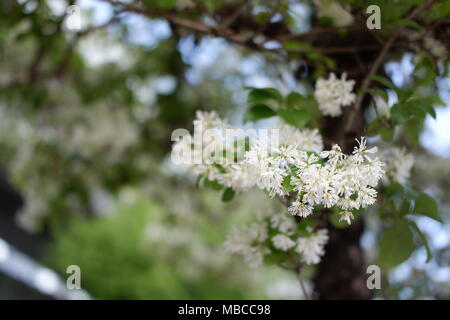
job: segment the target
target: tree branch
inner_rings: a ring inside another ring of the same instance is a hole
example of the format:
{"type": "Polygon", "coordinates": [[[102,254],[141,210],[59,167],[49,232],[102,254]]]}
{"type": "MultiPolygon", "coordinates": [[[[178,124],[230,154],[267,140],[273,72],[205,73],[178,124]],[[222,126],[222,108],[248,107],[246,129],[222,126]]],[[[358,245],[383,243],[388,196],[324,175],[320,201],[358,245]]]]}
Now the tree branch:
{"type": "MultiPolygon", "coordinates": [[[[368,89],[370,85],[372,78],[378,71],[385,59],[387,54],[391,48],[394,42],[401,32],[402,29],[399,28],[392,32],[392,33],[382,48],[366,76],[363,80],[360,88],[364,91],[368,89]]],[[[362,91],[357,97],[355,102],[353,106],[353,110],[347,119],[347,122],[345,127],[345,131],[350,131],[353,124],[354,118],[361,108],[362,102],[366,93],[362,91]]],[[[423,4],[415,8],[407,17],[407,19],[412,20],[416,18],[419,13],[431,6],[435,0],[428,0],[423,4]]]]}

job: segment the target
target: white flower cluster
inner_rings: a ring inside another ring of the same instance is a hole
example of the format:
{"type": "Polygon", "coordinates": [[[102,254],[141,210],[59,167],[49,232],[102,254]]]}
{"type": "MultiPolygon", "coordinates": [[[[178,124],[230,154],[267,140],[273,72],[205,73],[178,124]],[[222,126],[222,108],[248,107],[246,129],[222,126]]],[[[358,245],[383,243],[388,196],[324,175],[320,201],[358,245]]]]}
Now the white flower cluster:
{"type": "Polygon", "coordinates": [[[448,54],[447,50],[444,44],[438,40],[432,37],[428,36],[427,35],[424,39],[423,43],[425,48],[435,57],[439,60],[442,60],[446,58],[448,54]]]}
{"type": "Polygon", "coordinates": [[[264,260],[264,256],[270,252],[265,242],[268,238],[267,225],[265,222],[260,221],[244,228],[238,229],[233,229],[229,235],[225,244],[225,249],[230,252],[242,255],[246,263],[253,268],[262,265],[264,260]]]}
{"type": "Polygon", "coordinates": [[[324,229],[321,229],[314,232],[311,236],[303,238],[299,238],[298,241],[297,252],[301,254],[303,261],[307,264],[317,264],[321,261],[321,257],[324,253],[324,247],[327,242],[329,238],[328,234],[328,230],[324,229]]]}
{"type": "Polygon", "coordinates": [[[407,182],[410,177],[411,171],[414,164],[414,156],[411,154],[406,152],[403,148],[392,147],[386,149],[382,151],[381,156],[386,164],[386,175],[383,180],[383,183],[388,184],[392,181],[403,185],[407,183],[407,182]],[[390,177],[391,181],[388,181],[390,177]]]}
{"type": "Polygon", "coordinates": [[[342,6],[339,2],[331,0],[314,0],[314,3],[317,9],[317,13],[318,17],[329,17],[333,19],[333,24],[338,27],[344,27],[350,25],[354,22],[354,18],[352,14],[342,6]]]}
{"type": "MultiPolygon", "coordinates": [[[[229,164],[217,161],[217,154],[224,156],[234,146],[240,143],[240,139],[223,143],[224,137],[219,134],[213,138],[205,138],[201,150],[197,150],[207,161],[200,163],[190,163],[189,168],[192,172],[236,190],[244,190],[254,187],[267,191],[270,196],[283,198],[288,195],[291,203],[288,209],[291,215],[284,213],[274,215],[267,219],[262,219],[246,228],[233,230],[225,245],[229,251],[243,255],[250,266],[259,266],[264,260],[265,255],[270,254],[272,249],[295,252],[300,255],[303,262],[307,264],[317,264],[324,252],[323,248],[329,238],[326,230],[308,230],[310,237],[300,237],[296,230],[297,226],[294,216],[305,218],[313,213],[315,207],[336,209],[341,214],[340,218],[350,224],[353,217],[352,211],[374,204],[377,196],[376,186],[384,174],[384,163],[375,155],[377,147],[368,148],[366,139],[361,138],[351,155],[344,154],[338,145],[334,145],[331,150],[323,150],[323,142],[318,130],[305,129],[301,130],[283,124],[279,130],[278,143],[273,145],[270,140],[257,137],[250,140],[249,146],[241,148],[236,152],[237,162],[229,164]],[[217,144],[224,149],[211,148],[217,144]],[[217,150],[211,154],[212,149],[217,150]]],[[[199,112],[194,123],[201,128],[201,135],[205,129],[217,129],[220,134],[222,128],[232,128],[214,113],[199,112]]],[[[175,150],[192,151],[196,147],[193,138],[180,139],[174,146],[175,150]]]]}
{"type": "MultiPolygon", "coordinates": [[[[416,42],[422,41],[423,47],[432,55],[439,60],[444,60],[448,56],[448,52],[446,47],[444,43],[434,38],[431,34],[425,32],[406,30],[402,33],[409,41],[416,42]]],[[[415,50],[419,50],[419,46],[415,43],[411,45],[415,50]]]]}
{"type": "MultiPolygon", "coordinates": [[[[214,163],[193,165],[192,169],[195,174],[202,174],[210,180],[217,181],[226,187],[230,187],[236,190],[245,190],[254,187],[267,191],[271,197],[277,196],[284,197],[289,193],[286,189],[287,180],[294,193],[294,200],[288,210],[293,215],[304,217],[311,215],[315,205],[330,208],[335,206],[341,209],[341,218],[350,223],[352,215],[351,211],[366,207],[376,202],[377,192],[375,188],[384,173],[383,168],[384,164],[379,158],[374,156],[377,151],[377,147],[367,148],[366,141],[363,137],[351,155],[344,155],[338,145],[334,145],[331,150],[323,151],[322,139],[317,130],[300,130],[282,125],[279,145],[271,146],[269,142],[262,139],[252,139],[249,150],[244,151],[239,162],[231,164],[220,164],[214,163]]],[[[202,120],[208,124],[203,127],[222,127],[228,125],[213,113],[208,114],[200,113],[197,121],[202,120]]],[[[187,150],[193,146],[188,145],[187,150]]]]}
{"type": "Polygon", "coordinates": [[[268,220],[260,217],[257,222],[240,229],[234,229],[229,235],[225,244],[225,248],[230,252],[242,255],[247,263],[250,267],[257,267],[262,264],[266,255],[273,253],[271,247],[277,250],[299,254],[302,262],[306,264],[315,264],[319,263],[324,253],[324,247],[328,240],[328,232],[325,228],[310,232],[309,236],[299,237],[295,232],[296,223],[292,217],[282,213],[271,216],[268,220]],[[270,237],[269,234],[275,231],[276,235],[270,237]]]}
{"type": "Polygon", "coordinates": [[[194,140],[190,135],[185,137],[174,144],[173,151],[187,156],[186,163],[189,171],[196,175],[202,175],[209,180],[216,181],[227,187],[242,191],[255,187],[269,191],[272,196],[285,194],[282,184],[286,172],[286,165],[281,165],[280,161],[286,164],[284,160],[277,156],[284,156],[280,153],[287,152],[291,149],[309,151],[319,153],[323,147],[322,138],[317,129],[306,129],[300,130],[287,125],[282,125],[277,131],[278,143],[271,146],[271,142],[263,139],[252,139],[250,150],[245,151],[245,136],[238,136],[239,143],[235,140],[225,138],[225,129],[236,129],[218,117],[215,112],[198,112],[194,123],[201,132],[194,132],[202,137],[202,148],[196,150],[194,140]],[[237,159],[232,163],[223,163],[216,155],[225,153],[236,153],[237,159]],[[191,160],[197,156],[201,158],[201,163],[195,163],[191,160]],[[206,131],[212,131],[218,134],[204,134],[206,131]]]}
{"type": "Polygon", "coordinates": [[[324,115],[335,117],[342,115],[342,107],[351,105],[356,100],[356,95],[352,92],[355,82],[354,80],[347,80],[345,72],[339,80],[334,73],[331,73],[328,79],[320,78],[316,83],[314,94],[314,96],[319,105],[319,108],[324,115]]]}
{"type": "Polygon", "coordinates": [[[289,208],[291,214],[306,217],[312,214],[314,205],[322,205],[328,208],[335,206],[342,208],[341,218],[349,223],[352,216],[351,210],[365,208],[375,202],[377,194],[375,188],[384,173],[383,167],[384,163],[372,155],[377,151],[376,147],[368,149],[366,145],[366,140],[362,137],[358,147],[355,147],[353,153],[348,156],[342,153],[340,147],[335,144],[330,151],[322,151],[319,156],[305,153],[296,158],[294,164],[296,173],[292,176],[291,183],[297,193],[297,198],[289,208]]]}

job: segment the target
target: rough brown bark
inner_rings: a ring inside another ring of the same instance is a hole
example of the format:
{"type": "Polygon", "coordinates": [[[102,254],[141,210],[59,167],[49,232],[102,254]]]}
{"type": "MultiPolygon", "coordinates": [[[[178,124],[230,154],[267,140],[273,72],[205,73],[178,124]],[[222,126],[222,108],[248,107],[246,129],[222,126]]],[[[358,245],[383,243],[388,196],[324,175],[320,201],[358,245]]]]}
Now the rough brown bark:
{"type": "Polygon", "coordinates": [[[370,299],[372,295],[371,291],[367,288],[366,283],[367,276],[365,264],[364,253],[359,244],[361,235],[364,229],[363,220],[359,219],[349,227],[344,229],[339,229],[329,226],[329,231],[330,239],[325,248],[326,253],[319,266],[314,279],[315,289],[318,294],[317,298],[326,300],[335,299],[370,299]]]}

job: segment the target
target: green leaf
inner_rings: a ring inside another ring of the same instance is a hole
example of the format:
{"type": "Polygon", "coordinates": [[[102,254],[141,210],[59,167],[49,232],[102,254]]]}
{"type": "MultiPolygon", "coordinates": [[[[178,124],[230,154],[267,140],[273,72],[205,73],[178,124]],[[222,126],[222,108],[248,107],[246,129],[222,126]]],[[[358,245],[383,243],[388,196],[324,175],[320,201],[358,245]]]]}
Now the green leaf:
{"type": "Polygon", "coordinates": [[[292,186],[290,182],[291,180],[291,176],[289,175],[287,176],[285,176],[283,180],[283,183],[282,183],[285,190],[289,193],[294,189],[294,188],[293,184],[292,186]]]}
{"type": "Polygon", "coordinates": [[[420,144],[420,136],[423,126],[423,117],[422,119],[416,118],[412,118],[405,123],[404,126],[405,133],[410,142],[414,147],[418,147],[420,144]]]}
{"type": "Polygon", "coordinates": [[[378,135],[381,127],[381,124],[377,117],[375,119],[368,123],[367,128],[367,132],[365,133],[369,136],[374,136],[378,135]]]}
{"type": "Polygon", "coordinates": [[[289,40],[283,42],[283,46],[286,50],[298,52],[308,52],[312,50],[313,49],[312,45],[308,43],[291,40],[289,40]]]}
{"type": "Polygon", "coordinates": [[[387,101],[389,100],[388,93],[383,89],[369,88],[367,89],[358,89],[357,92],[359,94],[369,93],[370,94],[373,96],[380,96],[383,100],[387,101]]]}
{"type": "Polygon", "coordinates": [[[227,202],[231,201],[234,197],[235,194],[235,190],[232,188],[229,187],[225,189],[222,196],[222,200],[223,202],[227,202]]]}
{"type": "Polygon", "coordinates": [[[373,76],[372,76],[371,80],[372,79],[382,84],[386,87],[392,89],[390,90],[396,91],[398,90],[396,86],[394,85],[392,81],[385,77],[377,75],[373,76]]]}
{"type": "Polygon", "coordinates": [[[143,1],[144,8],[158,7],[158,8],[166,10],[174,7],[176,3],[176,0],[147,0],[143,1]]]}
{"type": "Polygon", "coordinates": [[[411,101],[411,105],[412,104],[418,108],[420,108],[424,113],[428,113],[429,114],[435,119],[436,119],[436,112],[432,104],[426,102],[426,101],[418,100],[411,101]]]}
{"type": "Polygon", "coordinates": [[[406,107],[399,104],[395,104],[391,109],[391,118],[393,123],[396,124],[403,124],[408,121],[410,117],[410,113],[406,107]]]}
{"type": "Polygon", "coordinates": [[[402,185],[398,183],[393,183],[384,189],[383,194],[389,199],[391,199],[395,197],[400,197],[409,200],[415,200],[418,195],[416,191],[407,186],[402,185]]]}
{"type": "Polygon", "coordinates": [[[421,242],[424,246],[426,250],[427,256],[426,262],[428,263],[432,258],[432,254],[431,250],[429,246],[428,239],[427,239],[425,234],[420,230],[415,222],[411,221],[409,221],[409,224],[411,227],[417,234],[421,242]]]}
{"type": "Polygon", "coordinates": [[[384,195],[388,198],[392,198],[398,195],[402,195],[403,193],[403,187],[401,184],[397,183],[392,183],[384,189],[384,195]]]}
{"type": "Polygon", "coordinates": [[[331,69],[335,68],[336,64],[334,60],[325,55],[315,52],[311,52],[306,54],[307,58],[312,61],[315,61],[324,63],[327,67],[331,69]]]}
{"type": "Polygon", "coordinates": [[[245,116],[245,122],[250,121],[254,122],[261,119],[268,118],[272,117],[277,115],[276,112],[266,105],[262,104],[256,104],[249,108],[245,116]]]}
{"type": "Polygon", "coordinates": [[[287,97],[287,107],[292,109],[299,108],[303,109],[316,108],[318,107],[317,103],[313,96],[304,96],[297,92],[291,92],[287,97]]]}
{"type": "Polygon", "coordinates": [[[208,10],[213,12],[217,10],[222,6],[223,0],[203,0],[204,5],[205,5],[208,10]]]}
{"type": "Polygon", "coordinates": [[[302,109],[307,110],[310,114],[309,126],[318,127],[320,119],[322,118],[322,114],[318,107],[318,104],[313,95],[308,96],[304,96],[296,92],[291,92],[287,97],[286,101],[286,105],[288,109],[302,109]]]}
{"type": "Polygon", "coordinates": [[[206,178],[204,180],[204,187],[206,188],[210,188],[214,190],[221,190],[223,187],[220,183],[214,180],[210,180],[206,178]]]}
{"type": "Polygon", "coordinates": [[[322,16],[318,18],[318,23],[320,26],[324,26],[324,27],[328,26],[332,26],[333,24],[333,18],[328,16],[322,16]]]}
{"type": "Polygon", "coordinates": [[[379,262],[381,266],[388,269],[396,266],[408,259],[414,251],[416,247],[414,243],[413,235],[407,222],[403,220],[398,220],[385,230],[380,240],[379,247],[379,262]]]}
{"type": "Polygon", "coordinates": [[[283,103],[283,98],[279,92],[276,89],[272,88],[254,88],[252,89],[251,89],[248,95],[247,101],[249,105],[258,104],[268,104],[272,106],[274,103],[277,107],[283,103]]]}
{"type": "Polygon", "coordinates": [[[309,237],[311,234],[311,230],[318,226],[321,222],[316,218],[312,216],[308,216],[310,217],[303,218],[298,221],[297,226],[297,234],[302,237],[309,237]]]}
{"type": "Polygon", "coordinates": [[[413,28],[417,30],[422,30],[423,28],[422,26],[413,20],[409,19],[399,19],[395,24],[395,25],[409,27],[413,28]]]}
{"type": "Polygon", "coordinates": [[[384,141],[389,142],[393,140],[395,131],[394,130],[394,129],[382,127],[381,129],[380,127],[380,132],[381,136],[384,141]]]}
{"type": "Polygon", "coordinates": [[[299,128],[303,128],[309,121],[311,117],[311,115],[309,111],[304,109],[300,109],[286,110],[282,109],[277,111],[278,115],[287,123],[295,127],[299,128]]]}
{"type": "Polygon", "coordinates": [[[410,200],[405,199],[401,202],[400,206],[399,210],[398,210],[401,215],[405,215],[409,213],[411,209],[411,204],[410,200]]]}
{"type": "Polygon", "coordinates": [[[399,103],[404,103],[408,101],[412,96],[414,93],[414,91],[410,89],[406,90],[397,88],[396,91],[396,92],[398,96],[399,103]]]}
{"type": "Polygon", "coordinates": [[[426,216],[431,218],[437,221],[442,223],[443,222],[439,215],[439,212],[437,202],[432,198],[426,194],[422,193],[416,198],[413,213],[416,214],[426,216]]]}
{"type": "Polygon", "coordinates": [[[264,256],[264,263],[268,265],[273,265],[280,264],[286,261],[287,259],[288,258],[286,253],[282,252],[273,252],[269,254],[264,256]]]}

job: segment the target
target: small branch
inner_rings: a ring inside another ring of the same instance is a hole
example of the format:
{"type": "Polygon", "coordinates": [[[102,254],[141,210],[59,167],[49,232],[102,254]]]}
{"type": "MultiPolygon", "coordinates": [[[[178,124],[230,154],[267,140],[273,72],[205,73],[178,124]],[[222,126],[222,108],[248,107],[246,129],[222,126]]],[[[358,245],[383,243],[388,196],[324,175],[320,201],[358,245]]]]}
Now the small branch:
{"type": "Polygon", "coordinates": [[[295,268],[295,270],[296,276],[298,280],[304,296],[307,300],[312,300],[312,298],[308,293],[306,289],[306,287],[303,280],[301,276],[301,273],[302,265],[300,265],[295,268]]]}
{"type": "Polygon", "coordinates": [[[232,25],[235,20],[241,15],[246,7],[249,3],[249,0],[245,0],[247,1],[243,1],[241,5],[228,17],[226,18],[221,22],[219,27],[222,29],[226,29],[231,25],[232,25]]]}
{"type": "Polygon", "coordinates": [[[42,61],[46,55],[47,51],[46,50],[46,46],[42,43],[40,43],[38,48],[30,65],[28,68],[29,72],[28,73],[28,83],[32,83],[37,80],[39,73],[39,68],[41,64],[42,61]]]}
{"type": "MultiPolygon", "coordinates": [[[[399,35],[402,29],[399,28],[393,31],[391,35],[385,43],[366,76],[362,81],[360,89],[366,90],[369,88],[372,78],[378,71],[380,67],[384,61],[387,54],[391,48],[396,39],[399,35]]],[[[356,115],[359,111],[361,107],[365,94],[366,93],[360,93],[357,97],[355,102],[353,106],[353,110],[348,117],[347,122],[345,127],[345,131],[350,131],[353,124],[354,119],[356,115]]],[[[407,19],[411,20],[415,18],[421,12],[430,6],[436,0],[429,0],[422,5],[415,8],[407,17],[407,19]]]]}
{"type": "Polygon", "coordinates": [[[57,67],[54,69],[53,74],[55,77],[59,78],[63,75],[66,70],[75,49],[81,38],[96,31],[106,28],[112,24],[116,23],[116,22],[120,21],[120,17],[114,16],[110,20],[103,24],[96,26],[91,27],[81,31],[77,32],[74,36],[72,40],[69,44],[63,57],[57,67]]]}

